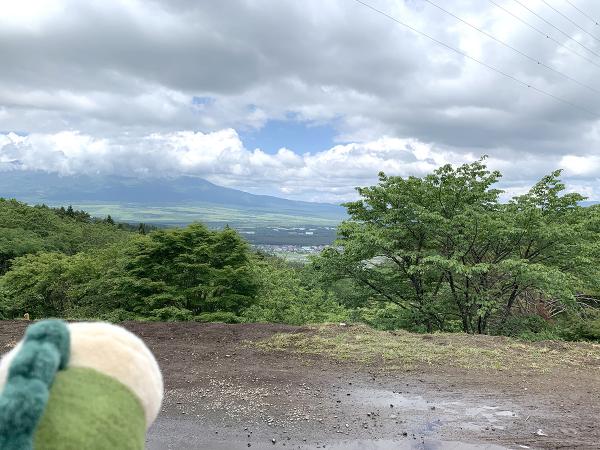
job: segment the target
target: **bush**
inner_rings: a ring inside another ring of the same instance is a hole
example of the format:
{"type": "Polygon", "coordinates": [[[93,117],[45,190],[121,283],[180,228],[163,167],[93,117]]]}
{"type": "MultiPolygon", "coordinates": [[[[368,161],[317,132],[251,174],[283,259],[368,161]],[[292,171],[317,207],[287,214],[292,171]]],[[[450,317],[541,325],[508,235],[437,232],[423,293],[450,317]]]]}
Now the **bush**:
{"type": "Polygon", "coordinates": [[[300,325],[310,323],[339,322],[348,320],[348,310],[339,304],[332,295],[325,292],[321,288],[308,286],[302,281],[299,271],[291,267],[281,260],[266,260],[257,263],[254,275],[260,286],[256,302],[241,314],[245,322],[260,322],[283,323],[294,325],[300,325]]]}
{"type": "Polygon", "coordinates": [[[518,337],[526,335],[533,335],[549,331],[551,326],[548,322],[541,317],[536,315],[513,315],[503,322],[491,327],[492,334],[502,335],[512,337],[518,337]]]}
{"type": "MultiPolygon", "coordinates": [[[[131,312],[127,311],[123,309],[116,309],[110,312],[102,314],[99,318],[104,321],[115,323],[134,320],[141,320],[138,316],[131,312]]],[[[89,314],[88,316],[84,318],[90,318],[89,314]]]]}
{"type": "Polygon", "coordinates": [[[579,317],[570,317],[560,329],[560,334],[564,339],[576,341],[577,340],[582,340],[600,342],[600,311],[595,310],[592,314],[587,314],[590,316],[585,318],[579,317]]]}
{"type": "Polygon", "coordinates": [[[600,342],[600,312],[596,310],[592,312],[588,311],[585,317],[573,314],[560,317],[557,318],[555,323],[549,322],[538,316],[514,316],[509,319],[503,324],[496,327],[493,331],[498,334],[514,337],[529,341],[555,340],[578,341],[591,341],[600,342]]]}
{"type": "Polygon", "coordinates": [[[350,317],[352,321],[361,322],[366,324],[376,329],[389,331],[390,330],[405,329],[418,332],[425,332],[425,327],[416,325],[412,319],[411,314],[394,304],[390,303],[383,304],[378,301],[367,306],[357,308],[353,310],[350,317]]]}

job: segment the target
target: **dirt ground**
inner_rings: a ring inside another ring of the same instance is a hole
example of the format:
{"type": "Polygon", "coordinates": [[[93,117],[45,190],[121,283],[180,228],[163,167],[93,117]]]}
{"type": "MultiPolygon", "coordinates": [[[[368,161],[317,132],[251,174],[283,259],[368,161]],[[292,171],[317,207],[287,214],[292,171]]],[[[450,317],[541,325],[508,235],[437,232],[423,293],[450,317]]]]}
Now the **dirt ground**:
{"type": "MultiPolygon", "coordinates": [[[[310,334],[310,328],[265,324],[127,323],[126,327],[143,338],[156,356],[164,375],[166,392],[160,416],[148,433],[147,449],[265,449],[276,448],[311,449],[438,449],[565,448],[600,449],[600,368],[597,357],[575,368],[558,366],[546,371],[473,369],[438,362],[391,370],[384,362],[340,361],[325,355],[268,349],[256,344],[279,333],[310,334]]],[[[26,322],[0,322],[0,353],[9,350],[22,335],[26,322]]],[[[479,337],[481,345],[494,346],[495,338],[479,337]]],[[[351,327],[343,331],[349,335],[353,332],[351,327]]]]}

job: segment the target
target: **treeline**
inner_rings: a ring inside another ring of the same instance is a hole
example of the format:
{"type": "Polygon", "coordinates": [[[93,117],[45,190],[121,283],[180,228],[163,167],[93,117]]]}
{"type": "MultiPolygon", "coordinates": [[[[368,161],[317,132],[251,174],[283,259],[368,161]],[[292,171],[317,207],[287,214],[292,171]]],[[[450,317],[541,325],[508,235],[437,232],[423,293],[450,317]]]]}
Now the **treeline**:
{"type": "Polygon", "coordinates": [[[211,230],[199,223],[177,229],[143,230],[117,224],[111,219],[96,220],[80,210],[31,207],[13,200],[0,200],[0,317],[13,318],[28,313],[35,318],[51,316],[113,320],[188,320],[233,322],[260,321],[296,324],[361,320],[377,328],[502,334],[531,339],[577,339],[600,340],[600,207],[581,207],[582,195],[566,192],[558,171],[547,175],[524,194],[503,202],[496,186],[501,174],[488,170],[483,161],[457,167],[445,166],[425,177],[391,177],[381,174],[378,185],[359,189],[360,200],[346,204],[351,219],[339,225],[337,242],[305,266],[295,266],[253,250],[233,229],[211,230]]]}
{"type": "Polygon", "coordinates": [[[80,211],[31,206],[12,200],[0,200],[0,249],[5,269],[0,279],[0,318],[13,318],[28,313],[33,317],[97,318],[107,320],[189,320],[234,322],[247,321],[275,321],[299,324],[343,319],[345,311],[318,289],[303,285],[299,271],[270,256],[254,253],[238,233],[227,227],[216,232],[200,224],[169,230],[155,230],[148,234],[127,231],[110,220],[97,220],[80,211]]]}
{"type": "Polygon", "coordinates": [[[358,189],[361,199],[346,205],[352,219],[340,225],[338,247],[327,249],[315,263],[322,275],[334,283],[347,280],[359,297],[359,303],[368,297],[395,309],[397,319],[404,317],[405,326],[431,331],[439,330],[519,335],[533,337],[600,338],[598,301],[600,292],[600,208],[578,206],[584,197],[576,193],[566,193],[558,170],[545,176],[526,193],[501,203],[501,191],[495,187],[501,176],[499,172],[489,171],[482,160],[456,168],[447,164],[425,177],[389,177],[382,173],[376,186],[358,189]]]}
{"type": "MultiPolygon", "coordinates": [[[[65,218],[70,218],[80,222],[89,223],[105,223],[111,225],[116,225],[118,229],[137,232],[142,234],[159,229],[156,225],[141,223],[135,224],[122,222],[116,223],[109,214],[103,219],[91,216],[88,212],[81,210],[76,210],[70,205],[66,208],[62,207],[58,208],[49,208],[53,211],[60,217],[65,218]]],[[[37,207],[42,208],[46,208],[45,204],[37,207]]]]}
{"type": "Polygon", "coordinates": [[[73,255],[80,252],[128,240],[129,234],[111,224],[100,221],[92,221],[86,213],[71,210],[73,217],[64,216],[61,211],[44,206],[38,206],[32,207],[17,201],[0,198],[0,275],[8,271],[13,260],[20,256],[45,252],[57,252],[67,255],[73,255]],[[83,216],[88,216],[84,221],[83,216]]]}

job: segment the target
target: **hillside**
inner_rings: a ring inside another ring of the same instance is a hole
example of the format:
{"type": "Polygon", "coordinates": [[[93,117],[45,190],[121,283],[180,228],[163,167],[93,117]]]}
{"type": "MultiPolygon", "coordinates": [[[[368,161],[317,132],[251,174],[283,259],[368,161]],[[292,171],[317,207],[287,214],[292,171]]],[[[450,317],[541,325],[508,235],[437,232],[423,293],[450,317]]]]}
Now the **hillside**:
{"type": "Polygon", "coordinates": [[[86,175],[61,176],[52,173],[28,171],[11,171],[0,173],[0,197],[20,199],[32,204],[43,203],[50,205],[71,204],[96,216],[105,216],[109,214],[121,221],[173,224],[186,224],[198,220],[206,223],[253,224],[298,224],[335,225],[345,217],[345,208],[333,204],[296,201],[270,196],[253,194],[216,185],[200,178],[186,176],[174,178],[133,178],[118,176],[86,175]]]}
{"type": "MultiPolygon", "coordinates": [[[[81,217],[61,215],[60,211],[40,206],[32,207],[18,201],[0,199],[0,276],[9,268],[11,260],[19,256],[44,252],[58,252],[68,255],[73,255],[78,252],[101,248],[116,243],[123,243],[131,238],[132,234],[108,223],[93,220],[86,217],[81,217]]],[[[74,214],[86,214],[81,211],[74,214]]]]}

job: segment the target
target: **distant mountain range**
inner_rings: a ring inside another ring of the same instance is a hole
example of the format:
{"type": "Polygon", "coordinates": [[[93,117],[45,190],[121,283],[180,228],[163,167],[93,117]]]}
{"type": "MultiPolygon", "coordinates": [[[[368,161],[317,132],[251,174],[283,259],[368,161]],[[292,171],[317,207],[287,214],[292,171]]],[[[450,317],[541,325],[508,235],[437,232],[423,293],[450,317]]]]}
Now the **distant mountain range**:
{"type": "Polygon", "coordinates": [[[72,205],[86,210],[95,216],[110,214],[116,219],[137,222],[189,223],[195,220],[219,223],[306,224],[334,225],[346,217],[344,208],[334,204],[297,201],[264,195],[256,195],[230,188],[219,186],[200,178],[185,176],[174,178],[134,178],[118,176],[90,175],[61,176],[47,172],[14,170],[0,173],[0,197],[17,199],[31,204],[72,205]]]}

